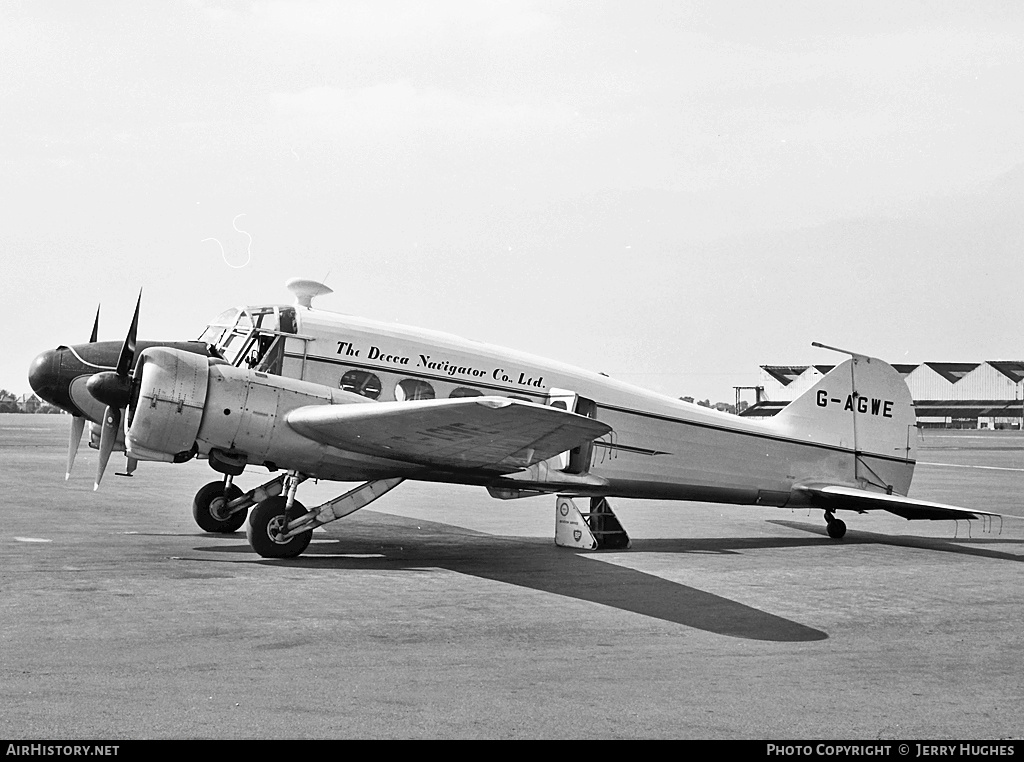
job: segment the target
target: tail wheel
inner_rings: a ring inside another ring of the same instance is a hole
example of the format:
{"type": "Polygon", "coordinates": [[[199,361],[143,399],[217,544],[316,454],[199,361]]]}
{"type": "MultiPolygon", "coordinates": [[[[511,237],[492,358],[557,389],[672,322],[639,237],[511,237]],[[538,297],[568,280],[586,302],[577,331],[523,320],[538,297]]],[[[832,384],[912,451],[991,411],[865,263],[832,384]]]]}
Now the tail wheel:
{"type": "Polygon", "coordinates": [[[225,491],[223,481],[215,481],[205,485],[196,493],[193,503],[193,516],[198,526],[208,533],[232,533],[238,530],[246,520],[246,511],[242,510],[227,516],[222,515],[227,503],[239,497],[243,494],[242,490],[233,484],[225,491]]]}
{"type": "Polygon", "coordinates": [[[287,539],[283,539],[286,524],[289,520],[306,513],[306,508],[295,500],[288,516],[285,512],[286,498],[281,495],[267,499],[257,504],[250,514],[246,531],[251,547],[261,556],[267,558],[293,558],[301,554],[309,545],[312,534],[312,529],[287,539]]]}

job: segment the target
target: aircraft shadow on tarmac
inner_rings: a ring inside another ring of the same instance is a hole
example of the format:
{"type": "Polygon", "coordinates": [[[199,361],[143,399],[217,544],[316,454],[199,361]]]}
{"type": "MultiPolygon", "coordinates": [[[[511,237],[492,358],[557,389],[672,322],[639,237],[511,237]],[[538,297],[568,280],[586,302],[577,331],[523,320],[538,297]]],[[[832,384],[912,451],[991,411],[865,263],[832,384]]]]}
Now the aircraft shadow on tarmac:
{"type": "MultiPolygon", "coordinates": [[[[604,605],[725,636],[775,642],[804,642],[828,639],[827,633],[720,596],[616,564],[601,561],[601,552],[581,553],[555,547],[550,539],[501,537],[443,523],[414,519],[369,510],[333,526],[326,542],[320,534],[301,558],[277,561],[255,558],[247,544],[204,546],[196,550],[247,554],[253,563],[305,568],[392,570],[438,568],[604,605]]],[[[769,520],[771,524],[808,533],[806,537],[636,539],[632,545],[633,552],[730,554],[762,549],[821,546],[826,527],[788,520],[769,520]]],[[[852,529],[841,544],[874,544],[914,548],[1020,562],[1024,557],[987,546],[1024,545],[1024,540],[1005,537],[995,532],[972,536],[936,537],[895,536],[852,529]]]]}
{"type": "MultiPolygon", "coordinates": [[[[996,529],[978,534],[974,533],[945,538],[939,537],[908,536],[880,534],[859,530],[850,530],[842,540],[842,544],[875,544],[931,550],[993,559],[1019,562],[1024,561],[1024,555],[1006,552],[987,547],[989,545],[1024,545],[1024,540],[1000,535],[996,521],[996,529]]],[[[803,523],[784,520],[770,520],[768,523],[792,529],[797,529],[817,535],[826,535],[826,528],[803,523]]]]}
{"type": "MultiPolygon", "coordinates": [[[[599,604],[722,635],[763,641],[802,642],[828,639],[827,633],[702,590],[600,560],[601,552],[583,554],[555,546],[550,539],[500,537],[450,525],[369,511],[345,519],[345,526],[330,534],[332,541],[315,541],[301,558],[277,561],[253,557],[251,562],[302,568],[395,570],[438,568],[599,604]]],[[[706,552],[705,548],[676,543],[663,547],[662,541],[634,541],[634,550],[657,552],[706,552]]],[[[197,551],[253,553],[246,544],[196,547],[197,551]]]]}

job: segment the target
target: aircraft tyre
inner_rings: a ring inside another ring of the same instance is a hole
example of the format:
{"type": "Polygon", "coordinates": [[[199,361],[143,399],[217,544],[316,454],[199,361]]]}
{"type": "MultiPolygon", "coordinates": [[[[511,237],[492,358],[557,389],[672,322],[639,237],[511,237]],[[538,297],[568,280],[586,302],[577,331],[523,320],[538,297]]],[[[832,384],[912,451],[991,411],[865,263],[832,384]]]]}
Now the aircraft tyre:
{"type": "Polygon", "coordinates": [[[847,529],[845,522],[839,519],[833,519],[827,523],[827,531],[829,536],[834,539],[840,539],[844,537],[847,529]]]}
{"type": "Polygon", "coordinates": [[[232,484],[225,494],[223,481],[215,481],[207,484],[198,490],[193,501],[193,516],[198,526],[208,533],[232,533],[238,530],[246,520],[246,511],[242,510],[229,516],[225,519],[219,519],[214,513],[213,501],[219,498],[223,498],[228,502],[241,496],[244,492],[238,487],[232,484]]]}
{"type": "MultiPolygon", "coordinates": [[[[253,550],[264,558],[291,558],[299,556],[309,545],[312,534],[312,529],[286,540],[281,540],[281,534],[288,520],[285,515],[286,497],[276,495],[257,504],[250,514],[246,530],[247,537],[253,550]]],[[[306,513],[305,506],[294,500],[290,515],[291,519],[306,513]]]]}

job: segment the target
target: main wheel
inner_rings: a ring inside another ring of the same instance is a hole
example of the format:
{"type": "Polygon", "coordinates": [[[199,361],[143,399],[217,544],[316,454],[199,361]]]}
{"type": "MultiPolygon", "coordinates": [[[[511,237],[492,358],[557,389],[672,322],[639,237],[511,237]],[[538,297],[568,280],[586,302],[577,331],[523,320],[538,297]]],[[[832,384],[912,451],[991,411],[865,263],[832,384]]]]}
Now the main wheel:
{"type": "Polygon", "coordinates": [[[241,489],[232,484],[225,493],[223,481],[215,481],[205,485],[196,493],[193,504],[193,515],[198,526],[208,533],[232,533],[238,530],[246,520],[246,511],[242,510],[224,517],[221,513],[229,502],[240,497],[243,493],[241,489]]]}
{"type": "Polygon", "coordinates": [[[845,535],[847,528],[845,523],[839,519],[833,519],[827,523],[827,530],[830,537],[834,539],[841,539],[845,535]]]}
{"type": "Polygon", "coordinates": [[[309,545],[312,534],[312,529],[288,539],[281,538],[288,520],[301,516],[307,511],[301,503],[295,500],[288,516],[285,515],[286,498],[282,496],[275,496],[262,501],[251,511],[246,530],[247,537],[254,551],[266,558],[293,558],[301,554],[309,545]]]}

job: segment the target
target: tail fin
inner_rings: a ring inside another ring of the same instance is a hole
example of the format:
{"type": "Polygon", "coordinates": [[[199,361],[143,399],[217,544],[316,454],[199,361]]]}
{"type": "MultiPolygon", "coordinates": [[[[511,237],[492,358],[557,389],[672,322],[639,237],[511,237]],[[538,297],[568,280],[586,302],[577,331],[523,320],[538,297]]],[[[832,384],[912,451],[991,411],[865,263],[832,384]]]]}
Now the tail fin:
{"type": "Polygon", "coordinates": [[[881,360],[851,353],[851,358],[837,366],[770,420],[770,426],[785,437],[824,444],[831,453],[823,459],[828,463],[806,464],[807,473],[795,475],[808,481],[821,480],[906,495],[911,483],[916,455],[916,418],[911,395],[905,382],[893,367],[881,360]],[[828,473],[819,472],[824,464],[828,473]]]}

